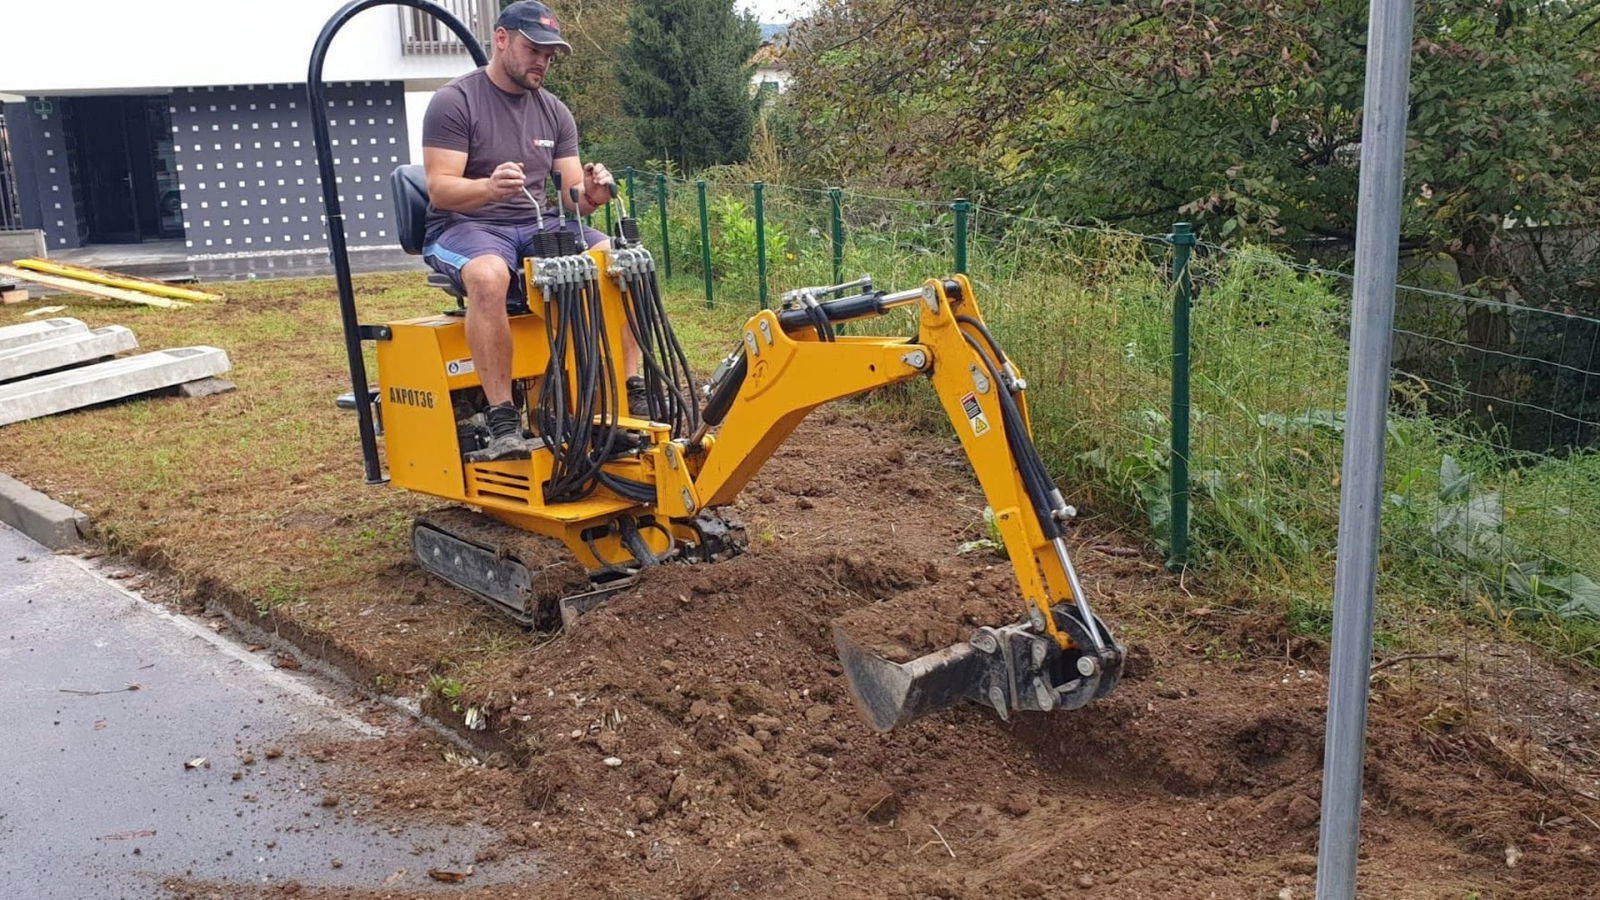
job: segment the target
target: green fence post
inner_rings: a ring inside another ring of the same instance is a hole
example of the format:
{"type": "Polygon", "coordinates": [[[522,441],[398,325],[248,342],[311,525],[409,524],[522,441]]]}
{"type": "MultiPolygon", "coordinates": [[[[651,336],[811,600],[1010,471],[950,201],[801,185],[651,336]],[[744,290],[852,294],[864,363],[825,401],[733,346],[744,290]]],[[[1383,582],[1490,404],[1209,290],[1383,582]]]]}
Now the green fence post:
{"type": "Polygon", "coordinates": [[[636,215],[636,207],[637,201],[635,193],[635,170],[633,166],[627,166],[625,170],[624,184],[625,192],[625,205],[623,213],[626,217],[636,215]]]}
{"type": "Polygon", "coordinates": [[[955,212],[955,271],[959,274],[966,274],[968,262],[967,256],[968,224],[968,215],[971,208],[970,200],[963,198],[957,198],[952,205],[955,212]]]}
{"type": "Polygon", "coordinates": [[[1192,280],[1189,269],[1191,249],[1197,242],[1191,224],[1182,222],[1173,224],[1173,232],[1166,237],[1173,247],[1172,274],[1176,287],[1173,313],[1170,520],[1171,534],[1170,555],[1166,563],[1168,570],[1181,571],[1187,565],[1190,487],[1188,467],[1190,455],[1190,310],[1192,299],[1192,280]]]}
{"type": "Polygon", "coordinates": [[[837,187],[829,189],[831,220],[831,227],[830,232],[832,244],[833,284],[842,284],[842,268],[844,235],[842,217],[842,190],[837,187]]]}
{"type": "Polygon", "coordinates": [[[712,266],[707,199],[707,183],[703,178],[696,181],[698,196],[704,286],[707,308],[714,307],[712,266]]]}
{"type": "Polygon", "coordinates": [[[753,182],[754,198],[755,233],[758,269],[759,303],[761,309],[768,308],[768,288],[765,231],[764,220],[764,183],[760,181],[753,182]]]}
{"type": "Polygon", "coordinates": [[[609,236],[614,233],[614,226],[613,219],[612,204],[608,202],[604,205],[606,232],[609,236]]]}
{"type": "Polygon", "coordinates": [[[667,181],[665,173],[657,174],[656,188],[659,214],[664,271],[665,277],[670,279],[672,275],[672,268],[668,222],[668,202],[667,181]]]}

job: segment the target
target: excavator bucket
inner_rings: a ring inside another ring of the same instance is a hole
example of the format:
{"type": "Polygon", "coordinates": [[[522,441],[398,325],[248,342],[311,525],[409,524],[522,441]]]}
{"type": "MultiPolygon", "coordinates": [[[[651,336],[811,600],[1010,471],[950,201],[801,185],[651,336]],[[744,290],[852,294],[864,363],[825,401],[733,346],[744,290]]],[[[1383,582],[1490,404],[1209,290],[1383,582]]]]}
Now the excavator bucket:
{"type": "Polygon", "coordinates": [[[1075,709],[1109,692],[1120,678],[1125,649],[1113,642],[1103,624],[1094,620],[1095,636],[1083,624],[1076,606],[1054,607],[1058,628],[1068,633],[1074,646],[1065,650],[1041,630],[1027,622],[979,629],[970,640],[903,662],[894,662],[864,647],[839,626],[834,629],[836,649],[852,695],[869,724],[884,732],[930,713],[970,702],[990,707],[1004,720],[1015,710],[1045,711],[1075,709]]]}

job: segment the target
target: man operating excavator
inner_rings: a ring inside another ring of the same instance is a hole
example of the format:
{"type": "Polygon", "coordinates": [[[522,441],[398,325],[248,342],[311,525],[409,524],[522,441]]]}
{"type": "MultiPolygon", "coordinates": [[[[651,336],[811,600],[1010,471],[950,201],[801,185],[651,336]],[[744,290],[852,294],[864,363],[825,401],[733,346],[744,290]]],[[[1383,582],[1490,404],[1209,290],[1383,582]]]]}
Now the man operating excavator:
{"type": "MultiPolygon", "coordinates": [[[[447,275],[467,297],[466,336],[489,406],[486,415],[491,436],[487,446],[468,455],[472,462],[527,457],[532,447],[511,397],[512,339],[507,310],[508,299],[526,301],[522,296],[521,259],[534,254],[535,235],[565,227],[582,232],[581,245],[594,250],[611,246],[605,234],[543,207],[547,175],[554,181],[560,204],[576,218],[587,215],[614,196],[616,182],[603,164],[581,164],[575,119],[566,105],[543,87],[545,78],[557,55],[572,52],[549,8],[535,0],[521,0],[501,11],[493,36],[494,52],[488,64],[449,82],[431,100],[424,119],[422,142],[430,204],[423,255],[433,268],[447,275]]],[[[624,367],[629,376],[639,371],[639,351],[630,334],[625,342],[624,367]]],[[[630,408],[640,407],[641,379],[629,378],[630,408]]]]}

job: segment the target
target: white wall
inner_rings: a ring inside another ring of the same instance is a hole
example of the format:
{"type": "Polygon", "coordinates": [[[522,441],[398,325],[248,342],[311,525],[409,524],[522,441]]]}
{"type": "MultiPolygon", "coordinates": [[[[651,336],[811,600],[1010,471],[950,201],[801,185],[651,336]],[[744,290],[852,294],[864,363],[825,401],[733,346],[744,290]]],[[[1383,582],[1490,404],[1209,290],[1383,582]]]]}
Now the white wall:
{"type": "Polygon", "coordinates": [[[405,110],[409,142],[410,162],[414,164],[423,163],[421,138],[424,114],[434,92],[430,91],[406,91],[405,96],[405,110]]]}
{"type": "MultiPolygon", "coordinates": [[[[306,80],[311,50],[323,26],[346,0],[273,0],[267,3],[244,3],[237,0],[153,0],[131,3],[126,0],[5,0],[2,31],[10,38],[0,56],[0,92],[35,95],[80,92],[155,92],[175,86],[300,83],[306,80]]],[[[433,84],[457,75],[473,67],[467,53],[449,56],[401,55],[397,5],[363,11],[347,23],[332,43],[323,69],[324,81],[400,80],[433,84]]]]}

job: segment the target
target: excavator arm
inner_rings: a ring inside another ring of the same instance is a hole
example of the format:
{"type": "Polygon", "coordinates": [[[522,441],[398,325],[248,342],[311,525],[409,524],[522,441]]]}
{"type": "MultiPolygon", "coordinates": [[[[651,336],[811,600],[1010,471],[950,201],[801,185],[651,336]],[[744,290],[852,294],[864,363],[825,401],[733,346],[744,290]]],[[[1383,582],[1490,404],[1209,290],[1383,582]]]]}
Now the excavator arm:
{"type": "Polygon", "coordinates": [[[895,294],[870,291],[826,301],[824,295],[869,284],[864,282],[789,292],[782,310],[760,312],[743,326],[741,347],[714,374],[700,432],[687,444],[702,453],[692,490],[704,507],[729,503],[810,412],[821,404],[921,376],[928,377],[953,425],[993,512],[1017,578],[1027,617],[1016,624],[979,629],[969,641],[902,663],[871,653],[840,628],[834,639],[853,694],[873,726],[885,730],[930,712],[968,701],[992,707],[1002,718],[1017,710],[1071,709],[1112,690],[1120,676],[1124,652],[1090,608],[1063,538],[1063,524],[1073,515],[1049,477],[1032,441],[1023,378],[987,329],[970,282],[960,275],[895,294]],[[911,340],[838,334],[837,325],[914,305],[919,309],[918,330],[911,340]]]}

